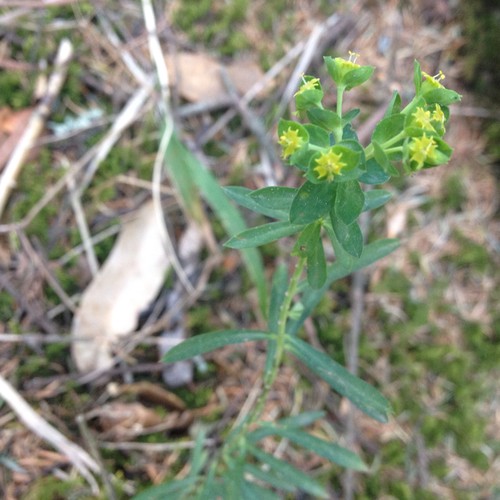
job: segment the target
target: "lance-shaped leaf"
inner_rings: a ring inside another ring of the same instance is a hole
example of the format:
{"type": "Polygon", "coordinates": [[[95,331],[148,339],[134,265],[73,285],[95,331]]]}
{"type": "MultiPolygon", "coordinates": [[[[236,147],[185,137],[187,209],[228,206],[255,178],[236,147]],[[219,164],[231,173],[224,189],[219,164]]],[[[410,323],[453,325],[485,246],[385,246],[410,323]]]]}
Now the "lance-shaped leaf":
{"type": "Polygon", "coordinates": [[[281,221],[279,222],[274,222],[255,227],[242,232],[229,239],[224,245],[229,248],[238,249],[254,247],[266,244],[287,236],[289,236],[298,232],[304,227],[304,224],[291,224],[286,221],[281,221]]]}
{"type": "Polygon", "coordinates": [[[276,214],[279,214],[279,219],[283,219],[287,218],[293,201],[299,189],[294,188],[275,186],[271,186],[250,192],[249,197],[260,207],[264,210],[268,210],[276,214]]]}
{"type": "Polygon", "coordinates": [[[258,213],[280,220],[288,220],[290,207],[297,190],[292,188],[281,188],[289,191],[288,194],[291,200],[287,201],[285,192],[281,197],[283,204],[279,206],[270,206],[271,204],[261,199],[259,195],[253,197],[252,195],[262,190],[255,191],[241,186],[228,186],[223,188],[227,196],[240,205],[254,212],[258,213]]]}
{"type": "Polygon", "coordinates": [[[173,347],[163,358],[163,362],[170,363],[191,358],[198,355],[206,353],[227,345],[242,343],[253,341],[274,339],[275,335],[263,331],[247,330],[223,330],[225,331],[210,332],[192,337],[173,347]]]}
{"type": "Polygon", "coordinates": [[[262,474],[263,470],[255,466],[251,466],[247,470],[255,477],[285,491],[292,491],[302,490],[313,495],[317,498],[328,498],[327,492],[321,485],[299,469],[284,461],[276,458],[272,455],[264,452],[254,446],[249,446],[249,452],[261,462],[269,467],[269,472],[262,474]]]}
{"type": "Polygon", "coordinates": [[[297,445],[307,449],[327,459],[344,467],[360,471],[366,471],[367,467],[361,459],[353,452],[333,443],[316,437],[299,429],[282,428],[275,425],[266,423],[256,430],[250,433],[248,437],[249,441],[255,442],[269,435],[275,435],[289,440],[297,445]]]}
{"type": "Polygon", "coordinates": [[[301,361],[313,372],[328,383],[334,390],[348,399],[367,415],[381,422],[387,422],[390,411],[390,407],[389,403],[379,391],[364,381],[349,372],[341,365],[337,363],[326,354],[315,349],[307,343],[296,337],[287,336],[286,343],[286,349],[301,361]]]}

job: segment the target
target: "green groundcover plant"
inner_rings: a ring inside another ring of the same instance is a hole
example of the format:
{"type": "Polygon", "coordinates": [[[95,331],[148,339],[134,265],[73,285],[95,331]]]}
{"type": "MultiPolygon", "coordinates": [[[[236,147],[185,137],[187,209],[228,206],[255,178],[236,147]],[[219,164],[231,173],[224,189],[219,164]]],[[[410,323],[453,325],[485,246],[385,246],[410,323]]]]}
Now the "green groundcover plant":
{"type": "Polygon", "coordinates": [[[281,120],[278,126],[278,140],[284,160],[301,171],[303,182],[299,188],[274,186],[252,191],[243,187],[226,187],[229,198],[246,208],[276,220],[234,235],[224,246],[235,249],[256,247],[282,238],[295,236],[295,243],[291,253],[292,273],[286,265],[277,266],[273,279],[267,314],[267,328],[262,330],[226,330],[197,335],[174,347],[163,360],[170,363],[190,358],[230,344],[258,341],[266,345],[266,358],[259,397],[225,436],[219,449],[211,453],[204,447],[205,434],[200,433],[193,448],[188,476],[148,489],[135,499],[173,498],[226,499],[275,499],[286,493],[303,491],[317,498],[328,498],[328,492],[322,484],[286,461],[265,452],[259,444],[266,436],[274,436],[344,467],[359,471],[367,471],[367,466],[357,454],[337,444],[309,433],[306,429],[325,415],[322,411],[310,411],[271,422],[262,420],[263,409],[284,360],[290,355],[301,362],[339,394],[346,398],[368,416],[380,422],[387,422],[391,411],[389,401],[378,391],[299,337],[300,328],[333,282],[384,257],[398,247],[397,239],[380,239],[366,244],[358,222],[362,212],[378,208],[389,200],[390,193],[383,189],[363,189],[361,185],[379,185],[402,173],[409,174],[449,162],[453,149],[442,139],[449,116],[449,105],[460,100],[460,95],[442,85],[444,74],[431,76],[421,71],[419,63],[414,64],[415,97],[403,108],[399,93],[394,92],[383,118],[376,126],[367,147],[361,145],[351,123],[360,110],[343,111],[343,94],[370,79],[375,68],[356,64],[357,54],[351,53],[349,59],[325,57],[324,62],[337,92],[336,109],[326,109],[323,105],[324,90],[318,77],[304,75],[295,97],[297,120],[281,120]],[[326,262],[324,244],[333,245],[334,262],[326,262]]]}

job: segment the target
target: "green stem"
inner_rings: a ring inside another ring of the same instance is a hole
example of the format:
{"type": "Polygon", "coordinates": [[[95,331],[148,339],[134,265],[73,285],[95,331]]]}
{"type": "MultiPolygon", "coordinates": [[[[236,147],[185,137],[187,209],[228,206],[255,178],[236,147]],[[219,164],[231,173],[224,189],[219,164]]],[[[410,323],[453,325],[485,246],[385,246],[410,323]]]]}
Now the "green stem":
{"type": "MultiPolygon", "coordinates": [[[[336,112],[340,119],[342,119],[343,96],[345,90],[345,86],[337,86],[337,97],[336,112]]],[[[333,134],[335,139],[335,143],[337,144],[341,142],[343,137],[343,129],[342,125],[341,125],[333,130],[333,134]]]]}
{"type": "MultiPolygon", "coordinates": [[[[385,143],[381,144],[382,149],[384,149],[387,153],[387,149],[394,144],[407,137],[406,136],[406,132],[403,130],[398,134],[387,141],[385,143]]],[[[372,158],[373,158],[374,154],[374,149],[373,144],[370,143],[365,149],[365,156],[367,161],[372,158]]]]}
{"type": "Polygon", "coordinates": [[[262,391],[256,403],[240,425],[230,434],[224,448],[231,449],[240,442],[240,438],[248,433],[250,426],[260,418],[272,387],[275,381],[282,362],[285,348],[287,322],[293,302],[293,299],[297,293],[299,281],[305,266],[306,258],[300,258],[297,263],[293,274],[291,278],[280,309],[276,339],[276,348],[273,361],[271,367],[264,375],[262,391]]]}

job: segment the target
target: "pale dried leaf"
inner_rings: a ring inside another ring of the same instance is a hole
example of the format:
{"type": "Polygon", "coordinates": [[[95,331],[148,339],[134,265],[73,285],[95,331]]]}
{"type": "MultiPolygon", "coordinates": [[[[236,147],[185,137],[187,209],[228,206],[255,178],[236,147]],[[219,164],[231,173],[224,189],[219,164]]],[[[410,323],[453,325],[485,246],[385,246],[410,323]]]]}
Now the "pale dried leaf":
{"type": "Polygon", "coordinates": [[[251,61],[239,60],[234,62],[227,66],[223,66],[218,60],[204,53],[190,53],[184,52],[171,56],[167,55],[166,60],[172,85],[176,85],[180,95],[187,100],[192,102],[205,101],[217,101],[227,99],[228,92],[221,78],[221,69],[225,68],[236,90],[241,94],[246,93],[256,81],[263,77],[263,72],[257,64],[251,61]]]}
{"type": "Polygon", "coordinates": [[[165,274],[169,266],[169,261],[163,244],[161,228],[152,203],[147,203],[137,213],[133,219],[125,223],[112,251],[106,261],[84,293],[79,307],[75,315],[72,327],[72,335],[77,338],[72,344],[72,355],[78,369],[83,372],[99,369],[105,369],[112,366],[112,346],[119,337],[131,333],[136,327],[140,313],[147,307],[157,294],[164,281],[165,274]]]}

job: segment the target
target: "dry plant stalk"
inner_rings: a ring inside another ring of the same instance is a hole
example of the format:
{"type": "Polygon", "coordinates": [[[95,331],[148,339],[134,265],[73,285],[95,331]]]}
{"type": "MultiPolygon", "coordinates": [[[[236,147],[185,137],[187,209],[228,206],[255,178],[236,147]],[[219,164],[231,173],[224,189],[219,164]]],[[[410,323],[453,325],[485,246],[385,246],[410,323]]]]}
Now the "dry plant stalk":
{"type": "Polygon", "coordinates": [[[0,397],[7,402],[19,419],[33,432],[48,442],[55,448],[65,455],[88,482],[96,495],[99,490],[97,483],[92,473],[99,473],[99,467],[95,460],[82,448],[69,440],[62,434],[45,420],[37,413],[33,409],[19,394],[9,382],[0,375],[0,397]]]}
{"type": "Polygon", "coordinates": [[[25,131],[5,168],[4,172],[0,180],[0,218],[5,207],[10,193],[15,184],[27,154],[34,144],[41,132],[44,124],[50,113],[51,108],[55,98],[59,93],[65,80],[69,63],[73,54],[73,47],[71,43],[68,39],[63,39],[59,46],[54,65],[54,71],[49,80],[46,93],[33,113],[25,131]]]}

